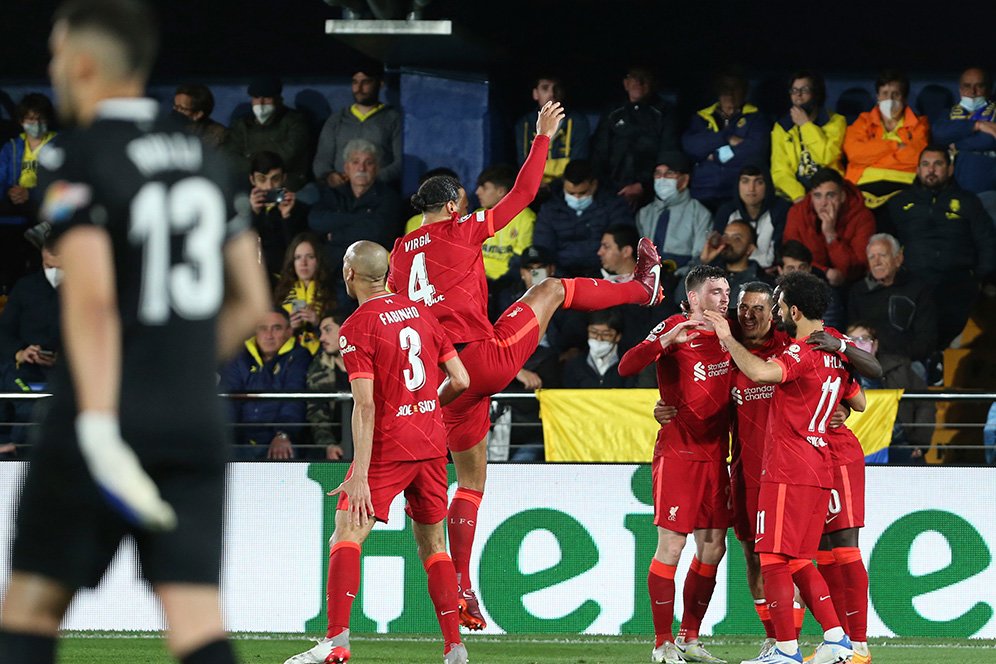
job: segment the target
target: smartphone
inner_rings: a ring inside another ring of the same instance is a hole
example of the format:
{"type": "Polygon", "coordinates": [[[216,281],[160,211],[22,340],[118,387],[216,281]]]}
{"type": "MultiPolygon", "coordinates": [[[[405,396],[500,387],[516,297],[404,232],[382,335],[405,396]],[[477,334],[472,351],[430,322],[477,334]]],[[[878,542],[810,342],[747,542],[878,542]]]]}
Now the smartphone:
{"type": "Polygon", "coordinates": [[[285,197],[286,192],[286,188],[278,188],[276,189],[272,189],[267,191],[264,198],[264,202],[274,204],[279,204],[283,202],[285,197]]]}
{"type": "Polygon", "coordinates": [[[307,301],[300,299],[296,299],[292,301],[292,313],[296,313],[303,310],[307,307],[307,301]]]}
{"type": "Polygon", "coordinates": [[[56,354],[54,350],[43,349],[38,351],[38,354],[46,358],[53,358],[56,354]]]}

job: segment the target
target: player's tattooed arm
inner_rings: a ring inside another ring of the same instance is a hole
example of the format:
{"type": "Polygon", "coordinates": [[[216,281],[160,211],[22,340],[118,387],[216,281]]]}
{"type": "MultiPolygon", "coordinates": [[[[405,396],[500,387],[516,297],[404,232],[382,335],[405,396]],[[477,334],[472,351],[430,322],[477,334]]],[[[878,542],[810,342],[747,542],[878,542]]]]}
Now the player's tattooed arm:
{"type": "Polygon", "coordinates": [[[741,372],[756,383],[769,384],[781,383],[783,377],[783,369],[777,362],[763,360],[749,351],[733,337],[727,318],[724,314],[706,310],[703,314],[707,322],[712,323],[717,337],[730,352],[731,357],[741,372]]]}
{"type": "Polygon", "coordinates": [[[882,367],[874,355],[845,342],[835,337],[823,330],[819,330],[812,333],[807,339],[807,343],[825,352],[840,354],[852,365],[859,375],[874,379],[881,378],[883,374],[882,367]]]}

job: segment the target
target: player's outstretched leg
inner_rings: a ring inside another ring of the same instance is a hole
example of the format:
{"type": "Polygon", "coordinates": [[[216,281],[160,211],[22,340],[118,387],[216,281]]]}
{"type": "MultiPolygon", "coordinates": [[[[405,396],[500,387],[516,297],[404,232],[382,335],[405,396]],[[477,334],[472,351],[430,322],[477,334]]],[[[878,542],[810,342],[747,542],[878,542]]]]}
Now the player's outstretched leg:
{"type": "Polygon", "coordinates": [[[661,277],[660,258],[654,245],[648,238],[642,238],[638,246],[638,258],[632,280],[623,282],[614,282],[600,279],[584,278],[562,279],[564,290],[563,308],[584,311],[593,311],[625,304],[635,304],[650,306],[657,304],[664,298],[660,287],[661,277]]]}

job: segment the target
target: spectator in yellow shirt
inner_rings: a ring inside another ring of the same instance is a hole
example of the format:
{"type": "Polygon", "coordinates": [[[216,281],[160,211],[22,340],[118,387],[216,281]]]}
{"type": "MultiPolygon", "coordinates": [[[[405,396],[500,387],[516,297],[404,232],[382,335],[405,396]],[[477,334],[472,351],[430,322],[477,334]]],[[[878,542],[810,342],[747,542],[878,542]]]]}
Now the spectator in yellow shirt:
{"type": "MultiPolygon", "coordinates": [[[[518,258],[524,249],[532,245],[536,215],[528,206],[515,217],[510,223],[484,242],[482,249],[486,276],[489,281],[495,281],[509,273],[511,260],[518,258]]],[[[514,184],[517,171],[510,165],[501,164],[486,168],[479,176],[475,193],[481,205],[479,210],[492,208],[507,194],[514,184]]]]}
{"type": "Polygon", "coordinates": [[[843,174],[841,156],[847,121],[843,116],[832,112],[825,107],[826,90],[823,75],[808,71],[800,71],[791,77],[789,91],[791,102],[790,111],[774,125],[771,138],[771,175],[778,195],[797,203],[806,195],[811,177],[822,167],[829,167],[843,174]]]}

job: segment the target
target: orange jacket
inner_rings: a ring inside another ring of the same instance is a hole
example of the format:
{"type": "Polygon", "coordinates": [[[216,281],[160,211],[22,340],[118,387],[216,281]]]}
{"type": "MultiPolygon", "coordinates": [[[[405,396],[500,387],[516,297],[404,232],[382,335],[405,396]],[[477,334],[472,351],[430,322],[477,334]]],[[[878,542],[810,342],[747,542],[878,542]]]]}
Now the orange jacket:
{"type": "MultiPolygon", "coordinates": [[[[904,111],[903,126],[897,130],[903,142],[903,148],[896,141],[883,138],[885,130],[879,109],[876,105],[871,111],[860,114],[853,124],[847,128],[843,145],[848,163],[845,178],[857,185],[866,169],[872,167],[911,174],[915,173],[920,153],[929,141],[929,124],[926,116],[918,116],[907,106],[904,111]]],[[[887,179],[906,180],[906,178],[883,178],[887,179]]]]}
{"type": "Polygon", "coordinates": [[[869,239],[875,232],[875,220],[870,210],[866,208],[861,192],[852,183],[844,182],[845,199],[839,211],[836,227],[837,239],[828,245],[820,229],[821,223],[813,207],[810,194],[790,208],[782,241],[798,240],[813,253],[812,265],[825,271],[829,268],[834,268],[844,273],[846,280],[852,282],[863,276],[867,269],[866,247],[869,239]]]}

